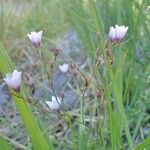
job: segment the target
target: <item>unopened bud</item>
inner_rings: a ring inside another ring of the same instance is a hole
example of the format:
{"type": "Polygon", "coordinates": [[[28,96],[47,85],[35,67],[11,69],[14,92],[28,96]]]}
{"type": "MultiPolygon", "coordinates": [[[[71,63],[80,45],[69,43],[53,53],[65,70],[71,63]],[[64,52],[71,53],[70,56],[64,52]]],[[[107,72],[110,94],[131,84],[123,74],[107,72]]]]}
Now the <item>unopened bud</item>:
{"type": "Polygon", "coordinates": [[[78,72],[78,70],[75,64],[71,64],[71,69],[74,77],[75,76],[76,76],[78,72]]]}
{"type": "Polygon", "coordinates": [[[99,98],[101,98],[102,94],[101,91],[97,91],[96,93],[96,97],[99,98]]]}
{"type": "Polygon", "coordinates": [[[57,48],[53,48],[52,51],[55,57],[57,57],[59,54],[59,49],[57,48]]]}
{"type": "Polygon", "coordinates": [[[60,97],[63,98],[64,98],[64,90],[62,89],[60,93],[60,97]]]}

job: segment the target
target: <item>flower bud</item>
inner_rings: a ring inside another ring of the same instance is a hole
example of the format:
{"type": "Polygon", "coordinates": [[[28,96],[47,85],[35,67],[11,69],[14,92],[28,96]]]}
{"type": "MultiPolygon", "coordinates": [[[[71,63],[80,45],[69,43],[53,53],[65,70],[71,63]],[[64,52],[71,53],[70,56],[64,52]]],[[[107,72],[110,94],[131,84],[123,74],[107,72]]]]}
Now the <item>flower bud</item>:
{"type": "Polygon", "coordinates": [[[110,27],[109,36],[109,40],[112,42],[117,42],[115,43],[120,42],[121,42],[126,34],[128,29],[128,27],[126,27],[123,25],[121,26],[115,25],[115,29],[114,27],[110,27]]]}
{"type": "Polygon", "coordinates": [[[8,86],[15,90],[16,92],[20,92],[21,78],[21,72],[19,72],[16,70],[14,70],[12,74],[8,73],[7,75],[6,73],[6,78],[4,78],[4,80],[8,86]]]}
{"type": "Polygon", "coordinates": [[[45,102],[49,107],[51,110],[56,111],[59,109],[61,101],[57,96],[57,98],[54,96],[52,96],[51,101],[47,101],[45,102]]]}
{"type": "Polygon", "coordinates": [[[27,35],[33,44],[35,48],[39,48],[41,43],[41,39],[43,31],[38,31],[40,32],[32,32],[29,34],[27,34],[27,35]]]}
{"type": "Polygon", "coordinates": [[[62,73],[66,73],[68,70],[69,65],[67,64],[65,64],[61,65],[63,66],[59,65],[59,69],[60,69],[62,73]]]}
{"type": "Polygon", "coordinates": [[[64,98],[65,94],[63,88],[60,93],[61,98],[64,98]]]}
{"type": "Polygon", "coordinates": [[[57,48],[53,48],[52,51],[55,57],[57,57],[59,54],[59,49],[57,48]]]}
{"type": "Polygon", "coordinates": [[[76,64],[71,64],[71,70],[74,77],[76,77],[78,72],[78,68],[77,68],[76,64]]]}

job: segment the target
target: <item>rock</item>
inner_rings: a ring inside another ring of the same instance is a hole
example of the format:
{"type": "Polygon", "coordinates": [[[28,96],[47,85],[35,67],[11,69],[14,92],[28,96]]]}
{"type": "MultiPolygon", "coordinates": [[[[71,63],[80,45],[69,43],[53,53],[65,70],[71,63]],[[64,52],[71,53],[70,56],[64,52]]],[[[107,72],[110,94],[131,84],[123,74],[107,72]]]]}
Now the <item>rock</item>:
{"type": "Polygon", "coordinates": [[[84,50],[84,48],[77,34],[74,30],[71,29],[62,36],[64,37],[62,37],[57,40],[58,46],[59,47],[61,51],[60,52],[61,57],[65,60],[64,61],[72,59],[70,60],[72,60],[78,64],[80,65],[81,64],[85,62],[86,58],[86,54],[84,50]]]}
{"type": "Polygon", "coordinates": [[[6,103],[6,102],[11,100],[11,97],[8,93],[8,91],[7,86],[5,82],[4,81],[1,85],[0,83],[0,105],[4,104],[2,103],[6,103]]]}
{"type": "Polygon", "coordinates": [[[75,93],[76,92],[70,89],[66,88],[64,91],[64,99],[63,97],[64,103],[63,102],[65,109],[69,109],[77,107],[79,103],[78,95],[75,93]]]}

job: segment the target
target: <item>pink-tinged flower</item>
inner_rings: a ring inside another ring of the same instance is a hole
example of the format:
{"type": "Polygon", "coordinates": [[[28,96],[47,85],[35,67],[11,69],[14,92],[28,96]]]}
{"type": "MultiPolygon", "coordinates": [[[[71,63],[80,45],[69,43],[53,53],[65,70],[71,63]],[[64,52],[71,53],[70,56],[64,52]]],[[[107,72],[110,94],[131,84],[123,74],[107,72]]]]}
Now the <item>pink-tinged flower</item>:
{"type": "Polygon", "coordinates": [[[59,109],[61,101],[57,96],[57,98],[54,96],[52,96],[51,101],[45,101],[45,102],[49,107],[51,110],[56,111],[59,109]]]}
{"type": "Polygon", "coordinates": [[[60,69],[62,73],[66,73],[68,70],[69,65],[67,64],[62,64],[64,65],[59,65],[59,69],[60,69]]]}
{"type": "Polygon", "coordinates": [[[126,27],[123,25],[121,26],[115,25],[115,29],[114,27],[110,27],[109,36],[109,40],[112,42],[121,42],[126,34],[128,29],[128,27],[126,27]]]}
{"type": "Polygon", "coordinates": [[[29,34],[27,34],[27,35],[35,47],[35,48],[39,48],[40,44],[41,44],[41,40],[43,31],[38,31],[40,32],[32,32],[29,34]]]}
{"type": "Polygon", "coordinates": [[[6,78],[4,78],[4,80],[8,86],[15,90],[16,92],[20,92],[21,78],[21,72],[19,72],[16,70],[14,70],[12,74],[8,73],[7,75],[6,73],[6,78]]]}

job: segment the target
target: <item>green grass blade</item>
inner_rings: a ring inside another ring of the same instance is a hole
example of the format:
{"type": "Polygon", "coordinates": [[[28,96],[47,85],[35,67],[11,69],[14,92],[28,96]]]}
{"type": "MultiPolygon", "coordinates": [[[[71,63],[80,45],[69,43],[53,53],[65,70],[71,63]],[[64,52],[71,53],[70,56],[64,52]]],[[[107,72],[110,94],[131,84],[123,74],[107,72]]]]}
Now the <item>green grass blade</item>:
{"type": "Polygon", "coordinates": [[[137,150],[144,150],[144,148],[146,148],[149,144],[150,146],[150,136],[147,138],[134,149],[137,150]]]}
{"type": "Polygon", "coordinates": [[[79,150],[87,150],[87,139],[85,138],[87,138],[85,126],[84,125],[80,125],[79,132],[79,150]]]}
{"type": "Polygon", "coordinates": [[[130,149],[133,150],[133,144],[130,131],[129,128],[129,126],[125,111],[123,105],[123,94],[122,96],[123,90],[123,84],[122,86],[123,82],[123,64],[125,60],[125,56],[120,63],[119,61],[117,68],[118,67],[116,72],[113,71],[111,67],[109,71],[110,72],[110,76],[112,81],[113,91],[115,95],[116,99],[117,106],[119,110],[120,114],[121,115],[124,126],[124,127],[126,134],[130,149]]]}
{"type": "MultiPolygon", "coordinates": [[[[99,20],[98,15],[98,13],[95,8],[94,1],[95,0],[89,0],[90,9],[92,18],[93,18],[93,21],[95,25],[96,31],[96,33],[99,33],[101,37],[103,37],[103,32],[102,23],[99,23],[103,20],[99,20]]],[[[99,42],[100,44],[100,48],[104,49],[104,41],[102,41],[102,38],[101,38],[99,42]]]]}
{"type": "MultiPolygon", "coordinates": [[[[45,139],[36,120],[33,115],[28,103],[25,101],[17,97],[13,97],[13,99],[16,105],[24,123],[26,127],[32,142],[33,148],[37,150],[51,150],[52,148],[52,146],[49,141],[45,139]]],[[[4,48],[2,44],[0,44],[0,72],[4,75],[9,72],[10,72],[14,69],[14,65],[11,61],[4,48]]],[[[23,95],[26,95],[27,92],[25,88],[23,87],[21,91],[23,95]]]]}
{"type": "Polygon", "coordinates": [[[0,149],[3,150],[14,150],[14,149],[11,145],[11,144],[6,141],[6,139],[0,136],[0,149]]]}

